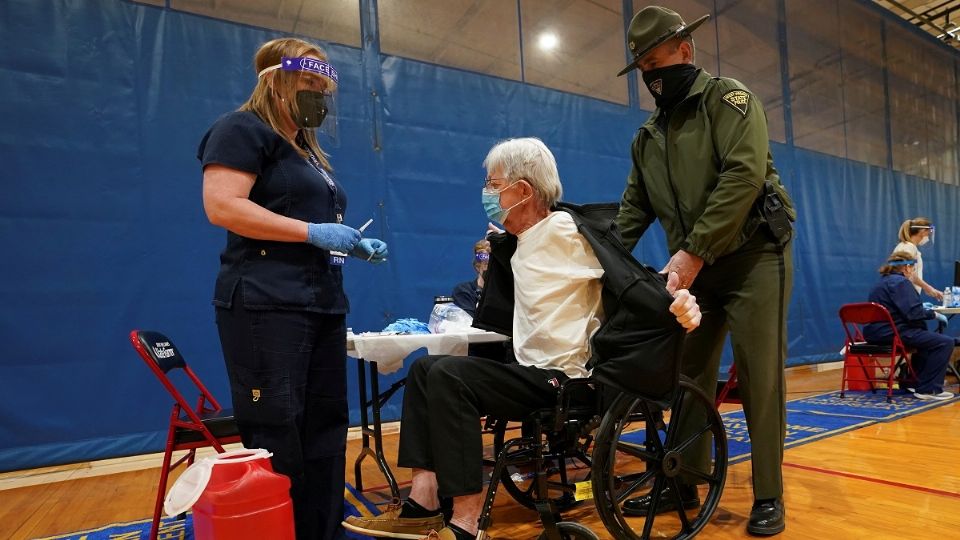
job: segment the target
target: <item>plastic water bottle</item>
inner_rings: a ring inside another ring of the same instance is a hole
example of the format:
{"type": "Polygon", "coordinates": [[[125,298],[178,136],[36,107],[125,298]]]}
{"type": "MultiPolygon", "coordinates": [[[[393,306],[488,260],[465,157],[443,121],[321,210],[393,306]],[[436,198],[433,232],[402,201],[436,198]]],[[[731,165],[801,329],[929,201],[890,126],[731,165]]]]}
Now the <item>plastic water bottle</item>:
{"type": "Polygon", "coordinates": [[[942,306],[946,308],[953,307],[954,303],[952,291],[952,287],[946,287],[944,290],[943,297],[942,306]]]}

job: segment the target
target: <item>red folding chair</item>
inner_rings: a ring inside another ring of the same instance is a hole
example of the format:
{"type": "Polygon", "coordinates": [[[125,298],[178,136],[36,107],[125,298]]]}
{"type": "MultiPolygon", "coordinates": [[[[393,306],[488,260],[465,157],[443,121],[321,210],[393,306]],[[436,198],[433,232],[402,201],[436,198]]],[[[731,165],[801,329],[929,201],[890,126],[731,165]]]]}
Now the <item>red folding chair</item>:
{"type": "Polygon", "coordinates": [[[157,332],[133,330],[130,334],[132,344],[147,365],[175,400],[169,419],[168,433],[149,539],[156,540],[165,493],[170,472],[183,463],[193,464],[197,448],[212,447],[218,452],[224,452],[223,445],[240,441],[240,435],[231,409],[223,409],[187,364],[169,338],[157,332]],[[199,391],[199,395],[196,407],[192,407],[168,377],[168,373],[174,369],[182,369],[199,391]],[[171,464],[173,451],[188,450],[187,454],[171,464]]]}
{"type": "Polygon", "coordinates": [[[887,403],[892,401],[893,386],[897,369],[906,370],[907,379],[914,380],[915,376],[909,360],[909,351],[902,342],[898,331],[887,309],[880,304],[873,302],[844,304],[838,312],[846,335],[843,370],[840,397],[843,398],[850,382],[866,383],[874,394],[878,385],[887,385],[887,403]],[[870,323],[877,323],[889,325],[893,335],[891,344],[868,343],[862,333],[863,326],[870,323]]]}

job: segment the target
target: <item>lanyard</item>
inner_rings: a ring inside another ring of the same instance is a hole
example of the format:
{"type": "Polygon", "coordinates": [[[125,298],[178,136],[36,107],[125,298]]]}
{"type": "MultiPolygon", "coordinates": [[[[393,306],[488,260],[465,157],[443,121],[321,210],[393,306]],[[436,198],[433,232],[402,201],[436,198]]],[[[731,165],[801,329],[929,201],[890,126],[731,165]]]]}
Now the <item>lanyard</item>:
{"type": "Polygon", "coordinates": [[[337,186],[330,174],[325,170],[313,152],[312,149],[307,146],[303,149],[306,149],[310,162],[323,178],[331,191],[331,193],[334,203],[334,207],[337,223],[343,223],[342,210],[339,203],[337,186]]]}

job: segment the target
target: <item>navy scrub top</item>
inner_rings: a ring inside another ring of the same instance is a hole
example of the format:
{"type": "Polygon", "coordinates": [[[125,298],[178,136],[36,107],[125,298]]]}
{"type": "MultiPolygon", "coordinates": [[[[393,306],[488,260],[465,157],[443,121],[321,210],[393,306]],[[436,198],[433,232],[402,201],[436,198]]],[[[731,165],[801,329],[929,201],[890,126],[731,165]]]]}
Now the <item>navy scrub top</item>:
{"type": "MultiPolygon", "coordinates": [[[[926,320],[935,318],[934,312],[925,309],[921,303],[919,295],[911,282],[904,275],[897,273],[892,273],[882,277],[869,294],[869,301],[878,303],[887,308],[895,325],[901,333],[904,329],[912,328],[926,330],[926,320]]],[[[890,337],[892,333],[886,324],[872,323],[864,327],[865,337],[870,341],[881,341],[890,337]]]]}
{"type": "MultiPolygon", "coordinates": [[[[257,175],[248,199],[275,213],[312,223],[337,223],[337,213],[344,215],[347,203],[344,191],[328,171],[321,171],[253,112],[236,110],[219,118],[204,136],[198,148],[198,155],[203,167],[215,164],[257,175]]],[[[270,241],[251,239],[227,231],[227,244],[220,257],[221,265],[216,282],[213,305],[231,309],[235,290],[239,287],[239,297],[246,309],[287,309],[332,314],[346,314],[350,308],[343,290],[341,266],[330,264],[330,253],[307,243],[270,241]]]]}
{"type": "Polygon", "coordinates": [[[475,279],[457,284],[452,293],[455,305],[467,312],[472,317],[476,316],[475,315],[481,292],[482,292],[475,279]]]}

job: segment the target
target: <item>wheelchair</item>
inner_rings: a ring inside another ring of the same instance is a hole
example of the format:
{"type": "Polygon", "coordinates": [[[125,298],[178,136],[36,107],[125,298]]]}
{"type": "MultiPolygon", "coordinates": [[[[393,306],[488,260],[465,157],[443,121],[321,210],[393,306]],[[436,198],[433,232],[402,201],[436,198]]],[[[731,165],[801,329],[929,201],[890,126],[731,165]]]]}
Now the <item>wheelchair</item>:
{"type": "Polygon", "coordinates": [[[543,529],[539,540],[575,540],[599,538],[587,526],[562,520],[562,513],[591,496],[607,532],[615,539],[692,538],[706,525],[719,504],[727,472],[727,445],[723,422],[712,401],[689,379],[681,375],[677,386],[666,398],[654,399],[616,390],[589,379],[569,379],[560,386],[555,407],[539,410],[524,419],[488,419],[488,426],[494,435],[495,462],[479,523],[478,540],[486,538],[486,530],[492,524],[491,511],[500,484],[522,505],[538,511],[543,529]],[[702,504],[696,509],[683,509],[677,484],[681,481],[697,484],[702,504]],[[625,515],[622,505],[628,498],[649,495],[651,502],[646,516],[625,515]],[[699,444],[709,457],[703,464],[684,459],[684,452],[699,444]],[[670,487],[676,510],[659,514],[656,509],[668,501],[663,489],[670,487]],[[507,420],[522,421],[519,436],[506,440],[507,420]],[[683,413],[688,424],[682,434],[679,422],[669,421],[683,413]]]}

